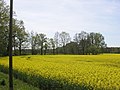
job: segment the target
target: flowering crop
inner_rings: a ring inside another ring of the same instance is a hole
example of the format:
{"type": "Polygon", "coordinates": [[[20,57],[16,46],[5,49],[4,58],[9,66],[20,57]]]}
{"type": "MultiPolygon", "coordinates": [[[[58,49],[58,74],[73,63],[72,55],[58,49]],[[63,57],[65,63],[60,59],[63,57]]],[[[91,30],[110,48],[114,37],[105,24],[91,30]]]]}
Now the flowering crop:
{"type": "MultiPolygon", "coordinates": [[[[38,55],[32,56],[16,56],[13,58],[14,76],[28,83],[43,89],[44,90],[53,90],[82,90],[80,89],[87,90],[111,90],[119,90],[120,88],[120,55],[110,54],[104,54],[102,55],[58,55],[52,55],[42,56],[38,55]]],[[[0,64],[2,68],[3,64],[7,69],[8,65],[8,61],[6,57],[2,58],[0,58],[0,64]]]]}

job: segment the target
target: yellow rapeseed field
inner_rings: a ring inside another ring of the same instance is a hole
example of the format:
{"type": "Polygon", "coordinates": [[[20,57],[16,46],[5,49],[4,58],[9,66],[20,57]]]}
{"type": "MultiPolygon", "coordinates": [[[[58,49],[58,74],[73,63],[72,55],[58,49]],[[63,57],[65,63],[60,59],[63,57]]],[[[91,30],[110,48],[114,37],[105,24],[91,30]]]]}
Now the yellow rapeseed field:
{"type": "MultiPolygon", "coordinates": [[[[25,56],[14,56],[13,59],[14,77],[17,78],[18,78],[30,84],[38,87],[44,90],[120,90],[120,55],[118,54],[105,54],[101,55],[44,55],[46,56],[37,55],[31,56],[33,55],[25,56]]],[[[6,70],[8,67],[8,57],[2,57],[4,58],[0,58],[0,67],[1,71],[6,72],[6,70]]]]}

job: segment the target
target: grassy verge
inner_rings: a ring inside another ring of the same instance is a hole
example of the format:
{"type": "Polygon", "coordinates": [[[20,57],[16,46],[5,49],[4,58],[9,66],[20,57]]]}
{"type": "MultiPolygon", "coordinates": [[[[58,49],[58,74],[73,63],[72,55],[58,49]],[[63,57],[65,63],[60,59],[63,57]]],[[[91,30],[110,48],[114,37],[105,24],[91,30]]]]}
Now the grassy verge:
{"type": "MultiPolygon", "coordinates": [[[[17,79],[14,79],[14,90],[40,90],[37,88],[32,86],[27,84],[28,83],[24,83],[24,82],[17,79]]],[[[9,89],[8,86],[9,88],[8,78],[8,74],[5,74],[0,72],[0,90],[9,90],[9,89]]]]}

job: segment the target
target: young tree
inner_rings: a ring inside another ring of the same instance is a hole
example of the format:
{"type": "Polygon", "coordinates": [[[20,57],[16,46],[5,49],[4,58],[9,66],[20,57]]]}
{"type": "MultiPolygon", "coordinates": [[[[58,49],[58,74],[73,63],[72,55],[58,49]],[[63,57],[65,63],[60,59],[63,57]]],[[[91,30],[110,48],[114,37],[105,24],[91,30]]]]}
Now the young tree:
{"type": "Polygon", "coordinates": [[[55,53],[55,42],[52,37],[51,39],[50,37],[50,44],[53,52],[53,56],[55,53]]]}
{"type": "Polygon", "coordinates": [[[41,48],[41,49],[40,52],[41,50],[41,55],[43,55],[43,51],[44,45],[47,40],[47,39],[46,35],[41,33],[42,34],[38,34],[38,44],[41,48]]]}
{"type": "Polygon", "coordinates": [[[32,30],[30,34],[29,33],[29,37],[30,41],[29,39],[31,46],[31,51],[32,55],[33,55],[37,54],[36,49],[38,43],[37,40],[37,34],[34,34],[34,32],[32,30]]]}
{"type": "Polygon", "coordinates": [[[87,43],[87,39],[88,33],[87,33],[83,31],[80,32],[82,33],[76,33],[74,37],[74,41],[77,43],[78,47],[79,52],[78,50],[79,54],[80,54],[80,53],[84,55],[86,53],[87,43]]]}
{"type": "Polygon", "coordinates": [[[56,52],[58,55],[58,49],[60,41],[60,36],[59,32],[56,32],[54,36],[54,39],[56,52]]]}
{"type": "Polygon", "coordinates": [[[82,51],[81,53],[84,55],[86,53],[87,45],[87,35],[89,35],[85,32],[83,31],[79,34],[80,40],[80,44],[79,44],[81,48],[81,52],[82,51]]]}
{"type": "Polygon", "coordinates": [[[17,25],[16,32],[17,36],[16,34],[17,38],[16,36],[16,42],[18,43],[19,55],[21,55],[22,47],[24,44],[24,43],[28,41],[28,34],[25,30],[24,23],[23,21],[17,21],[16,23],[17,25]]]}
{"type": "Polygon", "coordinates": [[[70,42],[71,40],[69,33],[63,32],[61,32],[60,35],[60,39],[61,45],[63,48],[63,53],[66,54],[65,49],[66,44],[70,42]]]}
{"type": "Polygon", "coordinates": [[[44,46],[44,55],[48,54],[47,53],[48,47],[49,47],[49,43],[47,41],[45,42],[43,48],[44,46]]]}

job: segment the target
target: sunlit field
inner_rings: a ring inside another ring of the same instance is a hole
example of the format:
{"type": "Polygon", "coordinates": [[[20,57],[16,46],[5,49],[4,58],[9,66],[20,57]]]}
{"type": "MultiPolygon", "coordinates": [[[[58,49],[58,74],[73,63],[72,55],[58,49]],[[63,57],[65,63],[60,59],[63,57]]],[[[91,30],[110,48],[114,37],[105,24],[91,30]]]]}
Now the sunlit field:
{"type": "MultiPolygon", "coordinates": [[[[86,90],[90,89],[88,90],[119,90],[120,88],[120,55],[116,54],[104,54],[102,55],[47,55],[43,56],[39,55],[29,56],[14,56],[13,59],[14,77],[19,79],[32,85],[42,89],[43,90],[86,90]]],[[[8,57],[2,57],[4,58],[0,58],[0,71],[6,73],[8,72],[7,67],[8,69],[8,57]]]]}

